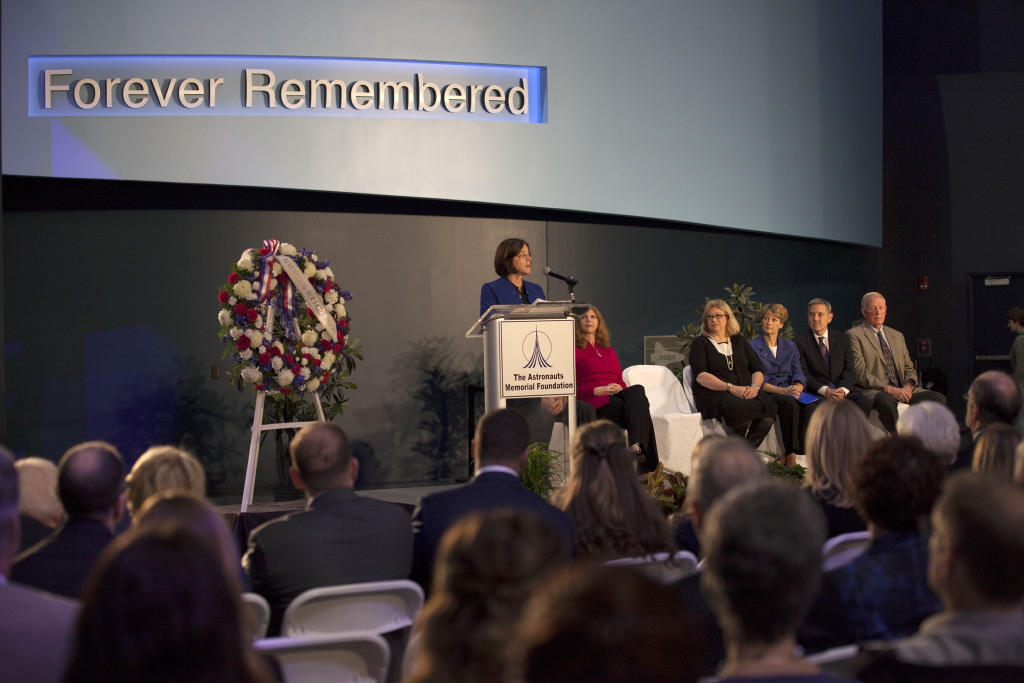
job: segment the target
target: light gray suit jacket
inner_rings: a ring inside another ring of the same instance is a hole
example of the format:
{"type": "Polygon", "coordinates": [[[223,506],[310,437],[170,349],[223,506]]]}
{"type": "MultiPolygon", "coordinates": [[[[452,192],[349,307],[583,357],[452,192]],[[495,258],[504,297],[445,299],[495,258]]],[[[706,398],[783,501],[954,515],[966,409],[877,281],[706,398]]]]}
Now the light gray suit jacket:
{"type": "Polygon", "coordinates": [[[0,585],[0,680],[44,683],[61,681],[70,654],[75,623],[79,608],[78,602],[21,585],[9,583],[0,585]]]}
{"type": "MultiPolygon", "coordinates": [[[[847,333],[851,341],[857,378],[855,386],[870,398],[889,384],[884,358],[876,331],[865,322],[850,329],[847,333]]],[[[902,386],[909,384],[918,391],[918,378],[903,334],[883,324],[882,329],[892,353],[895,366],[902,386]]]]}

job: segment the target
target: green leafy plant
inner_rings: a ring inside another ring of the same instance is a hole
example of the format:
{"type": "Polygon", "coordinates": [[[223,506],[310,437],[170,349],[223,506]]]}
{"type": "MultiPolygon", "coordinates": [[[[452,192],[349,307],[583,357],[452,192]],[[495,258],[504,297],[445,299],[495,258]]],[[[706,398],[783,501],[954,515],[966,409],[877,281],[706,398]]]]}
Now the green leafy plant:
{"type": "MultiPolygon", "coordinates": [[[[724,288],[726,295],[720,298],[728,304],[740,325],[740,334],[748,339],[752,339],[761,333],[760,321],[763,304],[752,297],[756,292],[750,287],[744,284],[734,284],[724,288]]],[[[697,322],[685,325],[676,335],[680,339],[679,350],[684,358],[682,367],[686,366],[690,348],[695,338],[701,334],[701,321],[706,305],[711,298],[705,297],[704,303],[695,310],[698,316],[697,322]]],[[[782,337],[788,339],[794,339],[794,331],[791,324],[788,320],[786,326],[779,332],[782,337]]]]}
{"type": "Polygon", "coordinates": [[[548,443],[537,442],[529,445],[527,456],[527,461],[521,476],[522,481],[526,488],[548,500],[554,489],[555,484],[565,481],[568,473],[562,452],[549,449],[548,443]]]}
{"type": "Polygon", "coordinates": [[[648,475],[646,491],[658,503],[666,516],[683,509],[688,481],[688,476],[681,473],[664,471],[661,463],[648,475]]]}
{"type": "Polygon", "coordinates": [[[787,466],[777,462],[779,456],[773,452],[769,451],[758,451],[766,455],[770,458],[764,463],[769,475],[799,486],[803,485],[807,470],[804,466],[800,465],[787,466]]]}

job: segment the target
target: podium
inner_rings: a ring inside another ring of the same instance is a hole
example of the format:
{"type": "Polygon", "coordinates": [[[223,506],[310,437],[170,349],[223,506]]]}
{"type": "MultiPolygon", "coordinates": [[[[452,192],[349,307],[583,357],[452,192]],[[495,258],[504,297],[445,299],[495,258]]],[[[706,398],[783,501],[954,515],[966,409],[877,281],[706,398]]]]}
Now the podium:
{"type": "Polygon", "coordinates": [[[506,407],[506,399],[554,396],[567,396],[568,436],[570,443],[576,427],[575,318],[588,311],[591,305],[565,301],[539,301],[533,304],[497,305],[489,307],[465,334],[466,338],[482,337],[484,345],[484,382],[485,408],[487,412],[506,407]]]}

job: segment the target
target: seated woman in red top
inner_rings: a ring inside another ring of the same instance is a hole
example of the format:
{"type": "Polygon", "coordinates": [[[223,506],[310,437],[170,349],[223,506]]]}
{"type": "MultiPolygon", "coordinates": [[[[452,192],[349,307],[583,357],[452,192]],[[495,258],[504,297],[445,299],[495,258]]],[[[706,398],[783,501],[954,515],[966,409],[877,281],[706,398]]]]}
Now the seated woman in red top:
{"type": "Polygon", "coordinates": [[[642,474],[655,470],[659,460],[649,405],[643,386],[639,385],[627,387],[623,378],[620,364],[615,351],[609,345],[610,336],[602,315],[596,307],[592,307],[576,321],[576,360],[577,398],[593,405],[599,419],[607,419],[627,430],[632,452],[642,455],[637,467],[642,474]]]}

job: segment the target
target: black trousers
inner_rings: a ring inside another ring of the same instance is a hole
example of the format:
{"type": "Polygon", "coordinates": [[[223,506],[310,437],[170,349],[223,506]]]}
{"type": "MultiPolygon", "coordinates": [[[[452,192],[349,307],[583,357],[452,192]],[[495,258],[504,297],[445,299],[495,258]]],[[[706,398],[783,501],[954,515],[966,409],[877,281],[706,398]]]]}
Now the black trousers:
{"type": "Polygon", "coordinates": [[[629,444],[639,443],[646,453],[646,458],[639,466],[640,472],[650,472],[655,469],[659,461],[653,423],[650,413],[649,403],[642,385],[627,386],[622,392],[609,396],[609,403],[597,409],[597,418],[607,419],[627,430],[629,444]]]}
{"type": "MultiPolygon", "coordinates": [[[[892,435],[896,435],[896,423],[898,419],[898,401],[893,397],[883,391],[879,391],[874,396],[871,407],[878,411],[879,420],[888,432],[892,435]]],[[[925,401],[934,401],[944,405],[946,404],[945,396],[937,392],[926,390],[915,390],[909,402],[910,406],[925,401]]]]}
{"type": "Polygon", "coordinates": [[[796,399],[789,395],[763,392],[775,403],[777,410],[777,418],[782,438],[785,454],[802,452],[801,428],[805,406],[796,399]]]}

